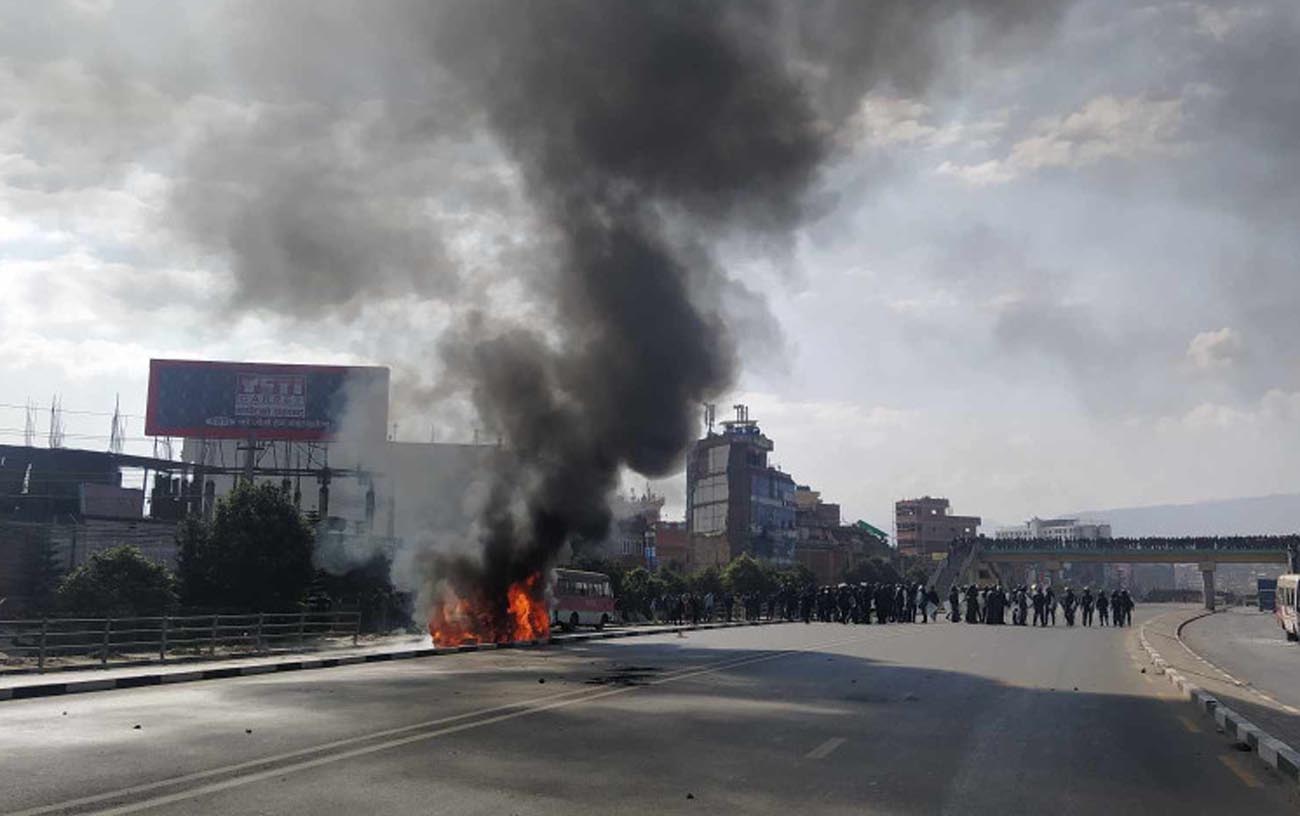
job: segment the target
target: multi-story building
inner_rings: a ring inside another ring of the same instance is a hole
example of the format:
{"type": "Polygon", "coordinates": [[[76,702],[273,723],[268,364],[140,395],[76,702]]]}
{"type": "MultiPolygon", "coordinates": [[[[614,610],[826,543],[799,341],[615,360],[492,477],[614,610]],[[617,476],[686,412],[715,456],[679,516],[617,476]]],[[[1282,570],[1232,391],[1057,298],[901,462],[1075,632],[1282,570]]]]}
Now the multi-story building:
{"type": "Polygon", "coordinates": [[[952,515],[949,499],[924,496],[917,499],[907,499],[896,502],[896,541],[900,555],[941,558],[947,554],[951,543],[956,540],[975,536],[981,523],[981,517],[952,515]]]}
{"type": "Polygon", "coordinates": [[[653,527],[653,546],[647,553],[646,566],[651,569],[666,567],[679,572],[688,572],[693,565],[685,521],[656,521],[653,527]]]}
{"type": "Polygon", "coordinates": [[[1081,522],[1077,519],[1069,518],[1041,519],[1035,516],[1023,525],[1013,527],[1001,528],[995,531],[995,538],[1015,540],[1042,539],[1050,539],[1065,543],[1077,541],[1088,541],[1111,538],[1111,526],[1105,523],[1081,522]]]}
{"type": "Polygon", "coordinates": [[[768,463],[768,453],[774,449],[773,441],[763,435],[755,420],[749,419],[747,406],[737,405],[735,420],[723,422],[720,434],[710,429],[704,438],[695,443],[687,458],[687,529],[694,548],[726,553],[729,559],[744,553],[783,565],[793,564],[796,539],[796,484],[791,476],[768,463]]]}
{"type": "Polygon", "coordinates": [[[872,557],[890,558],[887,534],[862,521],[849,525],[842,524],[839,504],[822,502],[819,492],[802,485],[797,487],[795,497],[797,509],[797,542],[795,550],[796,561],[813,571],[819,584],[839,583],[845,572],[860,562],[872,557]]]}

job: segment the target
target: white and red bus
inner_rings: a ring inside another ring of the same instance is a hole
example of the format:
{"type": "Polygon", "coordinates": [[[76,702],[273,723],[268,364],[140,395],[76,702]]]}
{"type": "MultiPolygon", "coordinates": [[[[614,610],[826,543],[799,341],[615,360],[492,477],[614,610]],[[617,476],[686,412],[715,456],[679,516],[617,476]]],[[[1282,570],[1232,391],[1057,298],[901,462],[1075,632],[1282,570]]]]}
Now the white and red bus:
{"type": "Polygon", "coordinates": [[[570,630],[580,625],[590,625],[599,629],[615,619],[615,604],[609,576],[601,573],[561,568],[553,570],[551,617],[554,624],[570,630]]]}
{"type": "Polygon", "coordinates": [[[1285,574],[1278,577],[1275,595],[1274,614],[1288,641],[1300,640],[1300,631],[1297,620],[1297,590],[1300,586],[1300,574],[1285,574]]]}

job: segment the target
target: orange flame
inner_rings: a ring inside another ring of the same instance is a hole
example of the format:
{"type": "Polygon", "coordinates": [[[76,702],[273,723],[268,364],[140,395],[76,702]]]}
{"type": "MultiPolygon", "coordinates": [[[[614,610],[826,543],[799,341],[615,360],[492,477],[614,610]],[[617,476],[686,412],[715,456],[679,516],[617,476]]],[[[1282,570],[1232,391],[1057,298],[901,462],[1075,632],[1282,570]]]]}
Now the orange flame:
{"type": "Polygon", "coordinates": [[[444,598],[435,604],[429,623],[429,630],[435,646],[448,647],[488,642],[505,643],[526,640],[544,639],[549,636],[549,617],[540,573],[509,585],[504,610],[495,599],[480,598],[475,601],[459,597],[449,590],[444,598]]]}
{"type": "Polygon", "coordinates": [[[529,640],[543,638],[549,636],[549,618],[543,593],[537,590],[541,575],[535,574],[524,581],[513,584],[508,590],[508,609],[514,621],[514,628],[511,640],[529,640]]]}

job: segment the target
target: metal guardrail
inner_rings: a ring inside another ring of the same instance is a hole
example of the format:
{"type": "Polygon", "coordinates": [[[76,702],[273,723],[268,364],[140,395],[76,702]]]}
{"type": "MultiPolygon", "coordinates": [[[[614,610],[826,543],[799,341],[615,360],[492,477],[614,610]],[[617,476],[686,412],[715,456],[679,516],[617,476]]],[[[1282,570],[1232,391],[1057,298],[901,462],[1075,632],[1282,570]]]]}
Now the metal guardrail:
{"type": "Polygon", "coordinates": [[[357,644],[360,631],[360,612],[355,612],[301,613],[256,613],[236,615],[206,615],[115,618],[54,618],[19,620],[0,620],[0,651],[14,657],[35,659],[37,671],[45,671],[48,660],[59,657],[93,657],[103,666],[113,659],[135,659],[142,655],[157,655],[157,660],[166,661],[169,655],[214,656],[218,651],[262,653],[272,649],[306,645],[310,641],[333,637],[351,637],[353,645],[357,644]]]}

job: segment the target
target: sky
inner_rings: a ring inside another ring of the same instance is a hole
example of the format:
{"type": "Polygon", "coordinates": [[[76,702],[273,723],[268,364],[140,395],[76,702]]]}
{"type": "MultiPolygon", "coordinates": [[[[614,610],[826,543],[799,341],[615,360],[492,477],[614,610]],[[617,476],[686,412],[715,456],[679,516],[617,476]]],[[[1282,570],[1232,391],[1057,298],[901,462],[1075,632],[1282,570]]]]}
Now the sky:
{"type": "MultiPolygon", "coordinates": [[[[950,497],[955,511],[1002,523],[1080,510],[1294,492],[1300,481],[1300,231],[1300,7],[1288,2],[996,3],[1002,12],[978,18],[949,3],[894,5],[932,10],[923,22],[881,16],[832,69],[861,72],[849,82],[794,64],[791,75],[834,91],[827,128],[834,151],[820,167],[797,229],[769,240],[724,235],[708,250],[729,284],[703,295],[731,325],[740,363],[733,387],[716,396],[720,416],[742,402],[776,444],[772,460],[856,517],[889,529],[895,499],[926,494],[950,497]],[[914,58],[886,45],[891,29],[925,28],[914,58]]],[[[68,445],[107,448],[110,412],[120,396],[132,451],[153,450],[141,433],[149,358],[160,357],[391,365],[394,415],[398,439],[468,441],[479,423],[470,404],[447,388],[438,345],[467,305],[522,321],[546,322],[545,271],[536,254],[548,239],[513,157],[426,61],[430,42],[389,3],[172,4],[54,0],[0,5],[0,442],[21,443],[27,400],[41,406],[37,433],[44,435],[52,395],[62,398],[68,445]]],[[[673,475],[652,484],[680,515],[685,478],[673,475]]]]}

